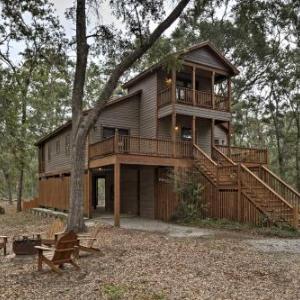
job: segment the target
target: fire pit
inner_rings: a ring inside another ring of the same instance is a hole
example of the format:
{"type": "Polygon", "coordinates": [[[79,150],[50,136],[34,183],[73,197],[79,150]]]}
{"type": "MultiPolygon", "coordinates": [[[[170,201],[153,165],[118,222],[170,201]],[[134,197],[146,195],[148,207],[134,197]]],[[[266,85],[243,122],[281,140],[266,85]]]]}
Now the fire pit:
{"type": "Polygon", "coordinates": [[[37,254],[37,249],[35,249],[35,246],[40,246],[41,244],[41,239],[40,235],[33,235],[32,237],[24,236],[18,236],[14,237],[13,242],[13,251],[15,254],[16,255],[33,255],[37,254]]]}

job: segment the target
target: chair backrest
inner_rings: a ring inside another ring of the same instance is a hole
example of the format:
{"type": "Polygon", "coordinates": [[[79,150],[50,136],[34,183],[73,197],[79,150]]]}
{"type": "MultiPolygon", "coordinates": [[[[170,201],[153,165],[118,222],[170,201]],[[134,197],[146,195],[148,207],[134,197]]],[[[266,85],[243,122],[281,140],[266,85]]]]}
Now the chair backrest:
{"type": "Polygon", "coordinates": [[[65,226],[64,222],[61,219],[57,218],[59,219],[55,219],[55,220],[50,226],[47,232],[46,233],[46,238],[50,240],[53,240],[55,238],[55,234],[59,233],[64,231],[65,227],[65,226]]]}
{"type": "Polygon", "coordinates": [[[64,233],[59,237],[56,243],[55,250],[55,252],[51,261],[55,264],[62,264],[71,260],[71,257],[74,252],[75,248],[78,244],[78,239],[76,234],[72,231],[66,233],[64,233]]]}
{"type": "Polygon", "coordinates": [[[95,239],[96,239],[98,235],[102,228],[102,226],[98,225],[100,226],[96,226],[91,234],[91,238],[92,238],[94,239],[89,240],[87,244],[87,247],[92,247],[95,241],[96,240],[92,240],[95,239]]]}

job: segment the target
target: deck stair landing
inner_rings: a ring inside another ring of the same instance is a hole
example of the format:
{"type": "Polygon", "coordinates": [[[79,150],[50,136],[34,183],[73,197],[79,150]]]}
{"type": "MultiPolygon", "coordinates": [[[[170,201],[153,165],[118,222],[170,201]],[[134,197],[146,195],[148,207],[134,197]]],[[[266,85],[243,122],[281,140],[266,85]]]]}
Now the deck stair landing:
{"type": "Polygon", "coordinates": [[[259,164],[250,170],[247,166],[240,162],[235,162],[229,157],[220,151],[215,147],[212,148],[212,159],[202,150],[198,146],[194,145],[194,153],[195,164],[205,177],[214,185],[216,190],[227,188],[236,189],[240,199],[241,195],[252,203],[259,212],[263,214],[269,222],[278,225],[287,224],[294,227],[299,228],[299,222],[300,194],[269,170],[266,166],[259,164]]]}

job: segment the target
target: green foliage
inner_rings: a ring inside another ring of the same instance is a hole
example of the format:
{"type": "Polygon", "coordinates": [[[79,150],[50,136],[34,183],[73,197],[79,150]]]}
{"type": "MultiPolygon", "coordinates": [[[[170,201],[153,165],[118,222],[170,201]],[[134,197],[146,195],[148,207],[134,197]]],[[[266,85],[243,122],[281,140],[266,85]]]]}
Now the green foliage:
{"type": "Polygon", "coordinates": [[[106,284],[103,289],[105,296],[106,294],[107,299],[112,300],[118,300],[123,298],[124,290],[123,288],[114,284],[106,284]]]}
{"type": "Polygon", "coordinates": [[[179,198],[179,203],[175,213],[172,218],[173,220],[180,221],[188,222],[202,218],[206,210],[206,206],[203,200],[202,196],[203,188],[198,179],[197,178],[199,174],[197,170],[180,170],[172,172],[169,176],[173,185],[174,190],[179,198]]]}

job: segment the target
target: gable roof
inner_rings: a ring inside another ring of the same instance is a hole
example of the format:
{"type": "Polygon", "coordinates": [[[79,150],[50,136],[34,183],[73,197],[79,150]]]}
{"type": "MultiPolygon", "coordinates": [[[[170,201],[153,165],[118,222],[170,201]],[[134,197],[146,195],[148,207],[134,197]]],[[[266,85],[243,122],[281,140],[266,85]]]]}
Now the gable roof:
{"type": "MultiPolygon", "coordinates": [[[[183,56],[186,54],[191,52],[202,48],[207,47],[214,53],[231,72],[232,76],[240,74],[239,73],[238,69],[214,46],[214,44],[209,41],[205,41],[200,43],[199,43],[171,54],[172,55],[176,55],[183,56]]],[[[163,65],[163,58],[161,61],[153,65],[144,71],[140,73],[124,84],[123,83],[123,88],[127,88],[133,85],[140,80],[154,72],[163,65]]]]}
{"type": "MultiPolygon", "coordinates": [[[[38,146],[52,138],[67,129],[71,128],[72,122],[72,120],[69,120],[65,122],[65,123],[58,127],[53,131],[39,139],[39,140],[33,145],[38,146]]],[[[109,100],[106,104],[105,107],[106,108],[110,107],[116,104],[122,103],[125,101],[132,100],[135,96],[139,96],[142,92],[142,90],[138,90],[134,92],[127,95],[109,100]]],[[[83,112],[84,116],[85,115],[92,109],[88,109],[83,112]]]]}

